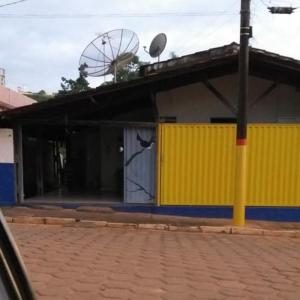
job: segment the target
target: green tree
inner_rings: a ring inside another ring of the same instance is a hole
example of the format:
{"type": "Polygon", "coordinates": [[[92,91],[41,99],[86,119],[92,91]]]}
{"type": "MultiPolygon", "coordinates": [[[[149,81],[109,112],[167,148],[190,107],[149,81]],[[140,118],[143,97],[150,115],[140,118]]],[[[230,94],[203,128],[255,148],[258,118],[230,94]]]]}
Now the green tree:
{"type": "Polygon", "coordinates": [[[26,96],[31,98],[37,101],[38,102],[42,102],[47,101],[53,98],[53,95],[51,95],[47,94],[44,90],[40,90],[39,92],[35,93],[25,93],[26,96]]]}
{"type": "Polygon", "coordinates": [[[73,94],[79,93],[85,91],[90,90],[89,83],[86,78],[87,78],[87,73],[85,70],[86,65],[82,65],[79,69],[79,77],[75,80],[71,79],[67,79],[64,77],[61,78],[62,82],[61,83],[61,90],[58,91],[57,95],[58,97],[73,94]]]}
{"type": "Polygon", "coordinates": [[[169,57],[172,59],[174,59],[178,57],[176,53],[173,51],[172,50],[169,54],[169,57]]]}
{"type": "Polygon", "coordinates": [[[148,62],[146,62],[140,61],[139,57],[135,55],[132,59],[127,65],[122,68],[118,69],[117,74],[117,82],[129,81],[130,80],[137,78],[139,75],[139,70],[142,65],[148,64],[148,62]]]}
{"type": "MultiPolygon", "coordinates": [[[[79,69],[79,77],[75,80],[71,79],[67,79],[64,77],[61,78],[62,82],[61,83],[61,88],[56,95],[58,97],[73,94],[79,93],[85,91],[90,90],[89,83],[86,78],[87,78],[87,72],[85,71],[86,65],[82,65],[79,69]]],[[[117,82],[122,82],[131,80],[137,78],[139,75],[139,70],[142,65],[148,64],[148,62],[144,62],[140,60],[138,56],[134,56],[130,62],[122,68],[118,68],[117,73],[117,82]]],[[[114,79],[113,81],[107,81],[101,85],[110,85],[114,83],[114,79]]]]}

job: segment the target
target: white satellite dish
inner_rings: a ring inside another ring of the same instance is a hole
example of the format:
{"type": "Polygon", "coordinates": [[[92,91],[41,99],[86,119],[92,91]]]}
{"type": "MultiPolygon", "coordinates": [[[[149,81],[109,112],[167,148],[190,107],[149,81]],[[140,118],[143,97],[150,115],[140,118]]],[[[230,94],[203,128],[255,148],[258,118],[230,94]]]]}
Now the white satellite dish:
{"type": "Polygon", "coordinates": [[[153,39],[150,46],[149,51],[150,56],[154,58],[158,57],[158,61],[160,60],[160,56],[164,50],[166,46],[167,42],[167,37],[165,33],[160,33],[153,39]]]}
{"type": "Polygon", "coordinates": [[[99,36],[90,43],[88,45],[84,50],[80,58],[80,67],[84,69],[88,76],[97,77],[109,74],[114,74],[114,79],[116,83],[116,74],[118,69],[129,63],[137,52],[139,47],[139,40],[137,36],[133,31],[126,29],[117,29],[105,33],[99,36]]]}

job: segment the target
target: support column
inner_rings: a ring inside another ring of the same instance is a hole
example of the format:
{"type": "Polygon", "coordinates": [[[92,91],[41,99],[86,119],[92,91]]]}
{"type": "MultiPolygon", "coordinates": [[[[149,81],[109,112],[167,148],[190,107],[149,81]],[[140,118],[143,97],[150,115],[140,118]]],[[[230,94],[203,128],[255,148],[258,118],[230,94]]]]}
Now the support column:
{"type": "Polygon", "coordinates": [[[24,201],[24,180],[23,175],[24,177],[23,166],[23,132],[22,125],[17,125],[14,130],[15,150],[16,173],[16,182],[17,202],[21,205],[24,201]]]}
{"type": "Polygon", "coordinates": [[[36,160],[37,166],[37,192],[39,196],[43,196],[44,194],[44,183],[43,164],[43,141],[40,134],[37,143],[37,158],[36,156],[37,162],[36,160]]]}

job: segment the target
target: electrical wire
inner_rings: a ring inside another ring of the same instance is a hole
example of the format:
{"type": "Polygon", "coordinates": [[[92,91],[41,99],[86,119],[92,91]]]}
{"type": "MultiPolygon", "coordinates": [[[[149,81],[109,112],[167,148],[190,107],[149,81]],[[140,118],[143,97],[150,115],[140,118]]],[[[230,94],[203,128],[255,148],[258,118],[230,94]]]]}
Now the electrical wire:
{"type": "MultiPolygon", "coordinates": [[[[229,23],[232,23],[233,19],[231,18],[229,18],[227,19],[216,28],[212,31],[207,34],[206,36],[211,36],[209,37],[211,38],[207,40],[210,42],[214,40],[210,40],[210,39],[215,37],[213,36],[222,29],[225,28],[223,27],[229,23]]],[[[239,14],[236,15],[239,16],[239,14]]]]}
{"type": "MultiPolygon", "coordinates": [[[[254,26],[256,28],[254,32],[257,32],[255,42],[258,46],[264,40],[263,35],[259,35],[259,33],[264,32],[274,32],[274,26],[270,24],[275,24],[275,20],[278,18],[272,14],[269,15],[270,20],[266,21],[265,16],[258,13],[254,13],[253,15],[252,13],[254,26]]],[[[286,28],[285,36],[289,36],[291,41],[293,39],[297,39],[297,35],[292,33],[290,29],[286,28]]],[[[283,26],[280,27],[284,28],[283,26]]]]}
{"type": "MultiPolygon", "coordinates": [[[[217,26],[215,27],[214,27],[217,22],[220,18],[215,18],[203,26],[200,27],[203,28],[207,28],[211,29],[203,33],[203,29],[201,29],[201,32],[199,31],[195,33],[195,37],[196,35],[198,37],[191,40],[190,39],[188,45],[182,47],[177,50],[179,52],[183,52],[189,49],[193,45],[195,41],[199,42],[199,37],[203,40],[213,35],[221,29],[228,23],[232,21],[232,17],[228,18],[227,18],[220,23],[218,22],[217,26]]],[[[228,13],[232,8],[236,6],[239,1],[240,0],[235,0],[232,4],[228,6],[227,10],[224,11],[224,13],[228,13]]],[[[240,14],[237,12],[232,14],[232,16],[236,16],[240,14]]]]}
{"type": "Polygon", "coordinates": [[[19,0],[17,1],[16,1],[4,4],[0,4],[0,8],[3,7],[14,5],[15,5],[22,2],[26,1],[28,0],[19,0]]]}
{"type": "MultiPolygon", "coordinates": [[[[56,14],[58,13],[52,14],[0,14],[0,18],[11,18],[15,19],[16,18],[21,19],[31,18],[31,19],[35,18],[40,19],[78,19],[101,18],[152,18],[169,17],[173,18],[174,17],[207,17],[214,16],[235,15],[232,13],[220,11],[215,12],[209,12],[205,13],[201,12],[172,12],[150,13],[118,13],[96,14],[56,14]]],[[[25,0],[19,0],[22,1],[27,1],[25,0]]]]}
{"type": "MultiPolygon", "coordinates": [[[[260,1],[264,6],[268,7],[272,6],[272,0],[268,0],[268,3],[266,3],[266,0],[260,0],[260,1]]],[[[279,3],[279,2],[283,2],[290,5],[291,6],[293,6],[292,1],[280,0],[281,1],[275,1],[279,3]]],[[[300,0],[292,0],[294,1],[296,1],[300,2],[300,0]]],[[[274,4],[275,6],[275,3],[274,4]]]]}
{"type": "Polygon", "coordinates": [[[266,3],[265,2],[264,0],[260,0],[260,1],[264,6],[268,7],[270,5],[266,3]]]}

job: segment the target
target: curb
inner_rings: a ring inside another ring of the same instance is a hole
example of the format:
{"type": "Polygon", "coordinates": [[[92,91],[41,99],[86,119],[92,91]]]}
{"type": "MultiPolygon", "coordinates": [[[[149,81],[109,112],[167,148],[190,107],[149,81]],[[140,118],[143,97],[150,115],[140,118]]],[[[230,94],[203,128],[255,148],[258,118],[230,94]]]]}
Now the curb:
{"type": "Polygon", "coordinates": [[[7,223],[40,225],[54,225],[72,227],[95,228],[101,228],[105,227],[114,228],[119,228],[141,230],[154,230],[178,232],[203,233],[204,234],[223,234],[244,235],[261,236],[284,237],[300,238],[300,230],[273,230],[253,228],[246,228],[230,226],[180,226],[164,224],[142,224],[114,222],[85,220],[78,220],[74,218],[43,217],[21,216],[15,217],[5,217],[7,223]]]}
{"type": "MultiPolygon", "coordinates": [[[[49,225],[67,225],[74,224],[76,223],[76,219],[72,218],[66,218],[50,217],[45,217],[44,220],[44,224],[49,225]]],[[[14,222],[14,219],[13,220],[14,222]]]]}

